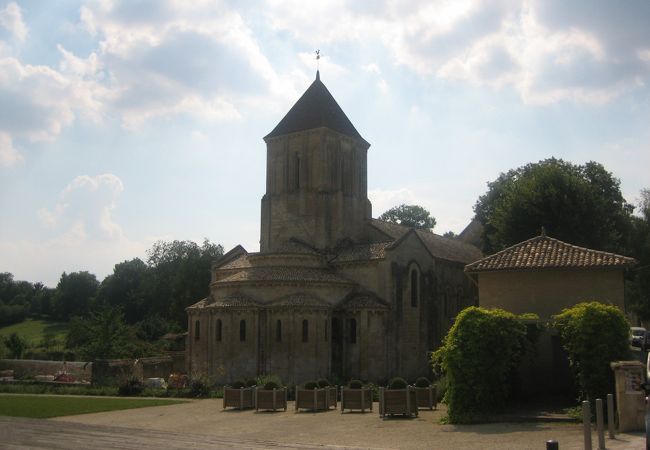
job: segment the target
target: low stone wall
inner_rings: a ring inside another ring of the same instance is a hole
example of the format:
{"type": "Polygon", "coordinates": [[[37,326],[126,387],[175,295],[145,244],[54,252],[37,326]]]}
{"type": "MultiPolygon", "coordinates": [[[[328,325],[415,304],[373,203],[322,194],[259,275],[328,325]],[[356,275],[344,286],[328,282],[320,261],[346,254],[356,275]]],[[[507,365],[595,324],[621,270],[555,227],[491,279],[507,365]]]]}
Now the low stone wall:
{"type": "Polygon", "coordinates": [[[93,365],[92,376],[92,380],[93,384],[102,385],[116,385],[131,377],[135,377],[141,380],[148,378],[162,378],[167,380],[172,372],[174,372],[174,362],[172,357],[168,356],[163,356],[159,357],[149,357],[137,359],[118,359],[114,360],[102,359],[96,360],[93,365]]]}
{"type": "Polygon", "coordinates": [[[79,381],[91,381],[92,368],[93,364],[89,362],[71,362],[57,361],[35,360],[24,360],[0,359],[0,370],[14,370],[14,377],[18,379],[35,377],[37,375],[55,375],[60,372],[64,371],[72,375],[79,381]]]}

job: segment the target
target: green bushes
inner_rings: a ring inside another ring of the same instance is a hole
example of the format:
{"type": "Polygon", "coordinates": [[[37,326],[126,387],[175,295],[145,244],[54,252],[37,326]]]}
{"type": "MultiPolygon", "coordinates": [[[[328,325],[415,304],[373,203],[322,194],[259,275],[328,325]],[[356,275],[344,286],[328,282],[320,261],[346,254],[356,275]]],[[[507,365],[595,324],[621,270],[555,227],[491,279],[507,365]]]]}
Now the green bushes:
{"type": "Polygon", "coordinates": [[[324,378],[322,378],[317,381],[317,383],[319,388],[324,388],[330,386],[330,384],[328,380],[324,378]]]}
{"type": "Polygon", "coordinates": [[[121,396],[136,396],[140,395],[143,391],[145,387],[142,382],[136,377],[131,377],[126,379],[119,385],[118,390],[118,394],[121,396]]]}
{"type": "Polygon", "coordinates": [[[470,307],[461,312],[445,338],[442,346],[431,355],[435,373],[445,372],[448,383],[445,399],[448,405],[448,420],[452,423],[464,423],[479,420],[485,415],[503,407],[509,395],[511,374],[522,354],[526,337],[526,327],[514,314],[498,309],[490,310],[478,307],[470,307]]]}
{"type": "Polygon", "coordinates": [[[307,381],[306,383],[305,381],[303,388],[306,390],[311,390],[318,389],[319,385],[318,386],[318,382],[314,381],[307,381]]]}
{"type": "Polygon", "coordinates": [[[359,380],[351,380],[348,384],[348,388],[351,389],[360,389],[363,387],[363,383],[359,380]]]}
{"type": "Polygon", "coordinates": [[[395,377],[389,381],[388,388],[397,390],[398,389],[406,389],[408,385],[407,381],[404,379],[399,377],[395,377]]]}
{"type": "Polygon", "coordinates": [[[418,377],[415,382],[415,386],[421,388],[427,388],[429,387],[431,383],[430,380],[425,377],[418,377]]]}
{"type": "Polygon", "coordinates": [[[610,367],[609,362],[627,359],[629,355],[628,339],[629,325],[622,312],[617,307],[596,302],[584,302],[563,311],[555,317],[554,326],[558,329],[568,356],[582,398],[593,402],[597,398],[606,398],[606,393],[612,393],[614,389],[613,380],[613,372],[610,367]]]}

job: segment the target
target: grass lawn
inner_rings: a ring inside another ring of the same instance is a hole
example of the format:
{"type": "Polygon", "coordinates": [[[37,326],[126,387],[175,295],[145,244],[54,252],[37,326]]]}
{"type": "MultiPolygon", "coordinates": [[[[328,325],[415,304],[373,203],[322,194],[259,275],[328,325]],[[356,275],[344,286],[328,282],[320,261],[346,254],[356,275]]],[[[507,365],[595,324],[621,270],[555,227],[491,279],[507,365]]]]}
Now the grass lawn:
{"type": "Polygon", "coordinates": [[[8,326],[0,328],[0,336],[8,336],[12,333],[16,333],[21,337],[31,346],[38,346],[46,336],[57,341],[64,342],[67,331],[67,323],[54,322],[43,320],[26,319],[25,321],[8,326]]]}
{"type": "Polygon", "coordinates": [[[184,401],[174,400],[129,398],[73,397],[29,395],[0,395],[0,416],[7,416],[37,418],[46,418],[109,411],[185,403],[184,401]]]}

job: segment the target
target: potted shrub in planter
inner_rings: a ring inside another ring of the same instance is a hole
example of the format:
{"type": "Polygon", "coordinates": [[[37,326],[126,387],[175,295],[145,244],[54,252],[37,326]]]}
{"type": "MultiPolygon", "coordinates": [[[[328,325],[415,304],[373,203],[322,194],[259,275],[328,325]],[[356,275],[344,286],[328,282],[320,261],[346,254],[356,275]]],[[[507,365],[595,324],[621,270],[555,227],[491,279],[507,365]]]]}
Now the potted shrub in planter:
{"type": "Polygon", "coordinates": [[[223,408],[232,407],[239,409],[251,408],[255,407],[255,397],[254,393],[255,389],[255,380],[251,380],[247,382],[237,381],[229,386],[224,386],[223,399],[223,408]]]}
{"type": "Polygon", "coordinates": [[[415,387],[417,407],[420,408],[427,408],[431,410],[437,407],[437,394],[436,385],[430,383],[430,381],[425,377],[421,377],[417,379],[416,378],[415,387]]]}
{"type": "Polygon", "coordinates": [[[345,409],[356,410],[360,410],[364,413],[366,409],[372,411],[373,399],[373,393],[371,389],[367,387],[364,387],[362,382],[358,380],[353,380],[349,382],[347,387],[341,387],[341,414],[345,409]]]}
{"type": "Polygon", "coordinates": [[[389,383],[388,388],[380,388],[379,397],[379,413],[381,418],[387,415],[393,415],[398,414],[410,416],[418,416],[418,409],[415,388],[411,386],[402,378],[394,378],[389,383]]]}
{"type": "Polygon", "coordinates": [[[297,386],[296,391],[295,410],[306,409],[314,411],[330,409],[332,407],[336,408],[337,404],[337,388],[330,386],[328,381],[323,379],[318,382],[314,381],[309,381],[304,383],[303,387],[297,386]]]}
{"type": "Polygon", "coordinates": [[[269,381],[261,388],[257,388],[255,392],[255,404],[256,410],[262,409],[275,411],[279,409],[287,410],[287,388],[281,386],[281,383],[274,381],[269,381]]]}

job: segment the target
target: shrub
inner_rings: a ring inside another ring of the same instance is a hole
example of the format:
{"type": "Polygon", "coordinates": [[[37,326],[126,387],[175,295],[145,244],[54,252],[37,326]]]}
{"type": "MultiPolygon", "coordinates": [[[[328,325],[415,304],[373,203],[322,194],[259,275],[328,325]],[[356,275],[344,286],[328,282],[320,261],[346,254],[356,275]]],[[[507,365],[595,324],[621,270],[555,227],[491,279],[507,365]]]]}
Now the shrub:
{"type": "Polygon", "coordinates": [[[407,381],[405,379],[398,377],[392,378],[389,382],[388,388],[391,389],[406,389],[408,385],[407,381]]]}
{"type": "Polygon", "coordinates": [[[317,383],[319,388],[324,388],[330,386],[330,384],[328,380],[324,378],[322,378],[317,381],[317,383]]]}
{"type": "Polygon", "coordinates": [[[526,337],[526,328],[516,315],[503,310],[470,307],[461,312],[446,336],[441,347],[431,355],[435,372],[445,372],[448,384],[445,399],[448,405],[448,421],[452,423],[464,423],[478,420],[483,415],[494,411],[504,406],[508,397],[513,370],[517,365],[522,354],[526,337]]]}
{"type": "Polygon", "coordinates": [[[145,387],[141,380],[136,377],[130,377],[121,382],[118,388],[118,394],[122,396],[137,396],[141,394],[145,388],[145,387]]]}
{"type": "Polygon", "coordinates": [[[582,399],[586,399],[592,402],[597,398],[605,398],[606,394],[613,392],[614,386],[613,372],[610,367],[610,362],[629,358],[628,336],[629,332],[629,324],[621,311],[617,307],[596,302],[585,302],[564,310],[554,317],[554,326],[558,329],[568,356],[582,399]]]}
{"type": "Polygon", "coordinates": [[[210,394],[210,388],[209,383],[204,380],[200,378],[195,378],[190,381],[190,396],[195,397],[208,397],[210,394]]]}
{"type": "Polygon", "coordinates": [[[246,387],[253,387],[257,385],[256,380],[254,379],[250,379],[246,381],[245,386],[246,387]]]}
{"type": "Polygon", "coordinates": [[[348,384],[348,388],[353,389],[360,389],[363,387],[363,383],[359,380],[351,380],[348,384]]]}
{"type": "Polygon", "coordinates": [[[306,381],[303,386],[305,390],[313,390],[318,388],[318,383],[315,381],[306,381]]]}
{"type": "Polygon", "coordinates": [[[421,388],[426,388],[430,386],[431,385],[430,380],[425,377],[418,377],[415,382],[415,386],[421,388]]]}
{"type": "Polygon", "coordinates": [[[268,390],[272,390],[274,388],[278,389],[283,386],[282,382],[279,376],[272,374],[262,375],[257,377],[256,382],[256,386],[264,386],[264,389],[268,390]]]}
{"type": "Polygon", "coordinates": [[[266,382],[263,387],[266,390],[280,389],[281,388],[281,384],[279,384],[276,382],[272,380],[267,382],[266,382]]]}
{"type": "Polygon", "coordinates": [[[14,332],[7,337],[3,337],[3,341],[5,346],[8,350],[8,357],[11,359],[20,359],[23,353],[27,346],[26,341],[14,332]]]}
{"type": "Polygon", "coordinates": [[[246,387],[246,383],[244,381],[238,380],[234,382],[233,382],[230,387],[234,389],[238,389],[246,387]]]}

